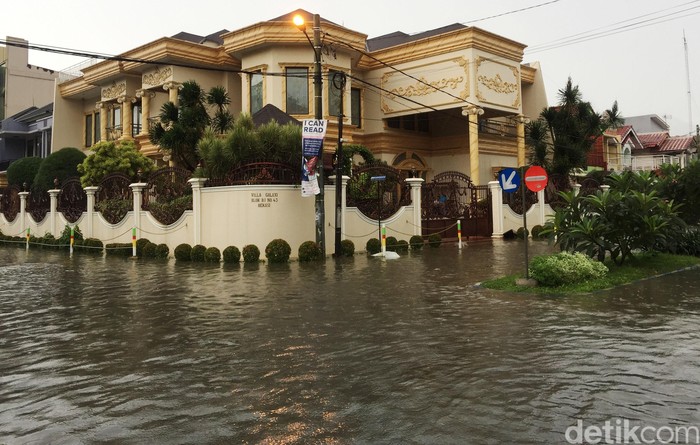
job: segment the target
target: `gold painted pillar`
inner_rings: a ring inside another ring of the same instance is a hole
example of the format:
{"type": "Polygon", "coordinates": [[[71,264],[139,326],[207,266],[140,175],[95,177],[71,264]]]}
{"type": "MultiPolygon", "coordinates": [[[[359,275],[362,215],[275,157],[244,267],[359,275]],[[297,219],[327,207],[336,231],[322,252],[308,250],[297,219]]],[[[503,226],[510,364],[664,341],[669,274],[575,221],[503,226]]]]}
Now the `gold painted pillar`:
{"type": "Polygon", "coordinates": [[[154,97],[155,93],[152,91],[144,89],[136,90],[136,97],[141,99],[141,129],[139,134],[142,135],[148,134],[149,127],[150,109],[150,99],[154,97]]]}
{"type": "Polygon", "coordinates": [[[169,93],[169,101],[175,104],[175,106],[178,106],[178,92],[181,86],[178,82],[170,81],[163,84],[163,89],[169,93]]]}
{"type": "Polygon", "coordinates": [[[108,137],[107,131],[109,115],[108,110],[108,104],[105,102],[98,102],[98,106],[100,118],[100,141],[107,141],[107,135],[108,137]]]}
{"type": "Polygon", "coordinates": [[[468,130],[469,136],[470,169],[470,178],[474,185],[480,185],[479,154],[478,120],[478,116],[484,113],[483,109],[475,105],[470,105],[462,108],[462,115],[468,116],[469,122],[468,130]]]}
{"type": "Polygon", "coordinates": [[[529,121],[529,119],[522,115],[518,115],[515,119],[516,123],[517,137],[517,156],[518,166],[526,166],[525,151],[525,126],[529,121]]]}
{"type": "Polygon", "coordinates": [[[122,96],[118,98],[118,101],[121,105],[121,122],[122,132],[120,140],[128,140],[133,139],[132,134],[132,106],[131,97],[127,96],[122,96]]]}

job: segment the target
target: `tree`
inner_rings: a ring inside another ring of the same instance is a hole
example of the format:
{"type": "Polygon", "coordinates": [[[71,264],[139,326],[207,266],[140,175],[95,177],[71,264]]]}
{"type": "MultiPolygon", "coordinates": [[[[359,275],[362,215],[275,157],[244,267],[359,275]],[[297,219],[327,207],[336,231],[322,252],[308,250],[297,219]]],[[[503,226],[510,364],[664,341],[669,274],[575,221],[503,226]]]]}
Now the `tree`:
{"type": "Polygon", "coordinates": [[[134,180],[138,180],[138,172],[140,171],[143,176],[147,175],[156,169],[155,163],[139,151],[133,141],[122,141],[118,142],[110,141],[104,141],[92,146],[93,153],[88,156],[84,160],[77,168],[78,171],[81,175],[81,183],[83,187],[90,186],[95,186],[99,184],[106,175],[113,173],[122,173],[128,176],[134,180]]]}
{"type": "Polygon", "coordinates": [[[172,102],[167,102],[161,107],[160,120],[149,129],[151,142],[157,145],[172,156],[173,162],[193,172],[200,161],[200,157],[196,147],[208,126],[212,125],[215,131],[220,132],[230,125],[230,115],[226,117],[228,112],[226,107],[230,103],[226,91],[223,87],[213,87],[207,95],[196,81],[187,81],[182,84],[178,94],[178,107],[172,102]],[[218,107],[213,121],[207,112],[206,102],[218,107]]]}
{"type": "Polygon", "coordinates": [[[41,164],[34,181],[32,188],[37,191],[46,191],[55,187],[54,180],[58,179],[59,183],[69,178],[79,176],[77,167],[87,157],[81,150],[71,147],[66,147],[50,154],[41,164]]]}
{"type": "Polygon", "coordinates": [[[31,187],[42,162],[43,162],[43,159],[38,157],[26,157],[14,161],[9,166],[7,170],[7,177],[8,185],[12,186],[15,185],[23,188],[26,183],[27,187],[31,187]]]}
{"type": "Polygon", "coordinates": [[[540,115],[539,119],[530,123],[526,128],[526,143],[531,151],[531,160],[535,163],[546,166],[549,161],[549,166],[552,173],[567,175],[575,168],[585,168],[587,164],[587,156],[595,140],[608,128],[616,128],[624,122],[619,112],[616,101],[610,109],[606,111],[604,116],[594,111],[590,103],[583,100],[582,94],[578,86],[574,84],[569,77],[567,83],[563,89],[559,90],[559,105],[553,107],[545,108],[540,115]]]}

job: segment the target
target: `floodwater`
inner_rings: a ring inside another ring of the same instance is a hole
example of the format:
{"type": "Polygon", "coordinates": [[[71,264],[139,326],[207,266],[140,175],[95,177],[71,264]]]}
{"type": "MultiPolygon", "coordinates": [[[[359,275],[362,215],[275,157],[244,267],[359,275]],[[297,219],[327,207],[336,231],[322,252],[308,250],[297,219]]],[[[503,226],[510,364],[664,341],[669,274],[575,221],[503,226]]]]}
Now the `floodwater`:
{"type": "MultiPolygon", "coordinates": [[[[629,420],[634,426],[700,425],[697,407],[700,394],[700,279],[697,271],[683,272],[592,295],[551,297],[501,293],[473,287],[478,281],[523,270],[522,241],[487,240],[471,243],[461,251],[449,245],[389,261],[359,255],[339,263],[238,266],[197,264],[67,255],[55,252],[0,247],[0,444],[234,444],[542,444],[567,443],[566,428],[629,420]]],[[[552,249],[535,241],[530,250],[532,255],[552,249]]],[[[578,433],[570,431],[568,438],[576,441],[578,433]]]]}

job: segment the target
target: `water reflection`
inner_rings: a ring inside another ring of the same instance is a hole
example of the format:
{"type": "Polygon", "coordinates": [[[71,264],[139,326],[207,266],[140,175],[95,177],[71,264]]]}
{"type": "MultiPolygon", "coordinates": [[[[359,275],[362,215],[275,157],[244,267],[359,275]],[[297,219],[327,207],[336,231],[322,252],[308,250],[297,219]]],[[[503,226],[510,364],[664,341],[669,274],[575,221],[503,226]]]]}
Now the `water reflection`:
{"type": "MultiPolygon", "coordinates": [[[[650,425],[699,424],[695,402],[700,391],[695,375],[700,359],[697,330],[700,314],[697,272],[689,271],[593,295],[557,298],[499,293],[473,288],[474,282],[522,269],[522,244],[486,240],[459,251],[449,246],[387,262],[360,255],[341,263],[213,267],[208,265],[75,256],[72,260],[53,252],[1,249],[0,335],[0,443],[460,443],[563,443],[563,432],[579,418],[592,425],[623,417],[650,425]]],[[[549,250],[545,244],[533,243],[535,253],[549,250]]]]}

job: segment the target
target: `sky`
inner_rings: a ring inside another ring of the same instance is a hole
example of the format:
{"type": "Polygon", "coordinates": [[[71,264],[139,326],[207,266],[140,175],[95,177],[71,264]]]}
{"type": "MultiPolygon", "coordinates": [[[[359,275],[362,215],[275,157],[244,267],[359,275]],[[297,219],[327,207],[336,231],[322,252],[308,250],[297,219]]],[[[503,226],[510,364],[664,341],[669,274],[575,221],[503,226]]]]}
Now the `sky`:
{"type": "MultiPolygon", "coordinates": [[[[527,45],[522,63],[540,62],[550,106],[558,103],[558,90],[564,87],[569,76],[579,87],[584,99],[591,102],[595,110],[601,113],[617,100],[622,116],[657,114],[670,123],[672,136],[693,133],[700,117],[700,0],[454,0],[444,0],[435,3],[412,0],[401,1],[355,0],[351,2],[267,0],[260,4],[218,0],[156,2],[128,0],[109,2],[89,0],[4,1],[0,18],[0,39],[10,36],[23,38],[34,44],[115,55],[165,36],[171,36],[181,31],[204,35],[223,29],[234,30],[277,17],[300,8],[319,14],[326,19],[367,35],[371,38],[397,31],[412,34],[456,23],[475,26],[527,45]],[[687,45],[687,64],[684,40],[684,32],[687,45]]],[[[30,50],[28,63],[60,71],[84,59],[30,50]]]]}

